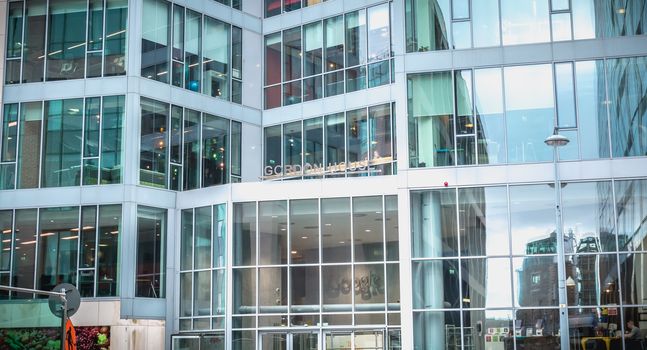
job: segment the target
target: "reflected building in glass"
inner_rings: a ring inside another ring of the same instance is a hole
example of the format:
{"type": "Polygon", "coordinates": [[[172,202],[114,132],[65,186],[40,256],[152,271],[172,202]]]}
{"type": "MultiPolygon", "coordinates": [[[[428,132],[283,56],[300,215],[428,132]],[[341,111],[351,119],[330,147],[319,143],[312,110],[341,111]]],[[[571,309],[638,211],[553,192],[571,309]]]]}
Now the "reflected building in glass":
{"type": "Polygon", "coordinates": [[[1,340],[12,339],[18,349],[51,348],[60,321],[50,313],[43,294],[61,283],[72,283],[80,292],[83,306],[72,318],[81,338],[111,349],[226,350],[445,350],[644,349],[647,343],[630,335],[632,324],[647,331],[647,20],[646,0],[94,0],[0,0],[0,282],[0,286],[27,288],[30,292],[0,290],[1,340]],[[555,132],[571,141],[556,152],[543,141],[555,132]]]}

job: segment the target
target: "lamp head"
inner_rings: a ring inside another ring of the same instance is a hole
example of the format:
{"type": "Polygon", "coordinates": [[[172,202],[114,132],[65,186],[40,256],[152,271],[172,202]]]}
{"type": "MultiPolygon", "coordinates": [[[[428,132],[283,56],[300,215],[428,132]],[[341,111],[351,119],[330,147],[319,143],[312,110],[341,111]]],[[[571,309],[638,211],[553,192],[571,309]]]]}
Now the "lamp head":
{"type": "Polygon", "coordinates": [[[544,141],[546,145],[551,146],[559,147],[567,145],[570,141],[567,137],[559,134],[557,128],[555,128],[554,132],[551,136],[547,137],[544,141]]]}

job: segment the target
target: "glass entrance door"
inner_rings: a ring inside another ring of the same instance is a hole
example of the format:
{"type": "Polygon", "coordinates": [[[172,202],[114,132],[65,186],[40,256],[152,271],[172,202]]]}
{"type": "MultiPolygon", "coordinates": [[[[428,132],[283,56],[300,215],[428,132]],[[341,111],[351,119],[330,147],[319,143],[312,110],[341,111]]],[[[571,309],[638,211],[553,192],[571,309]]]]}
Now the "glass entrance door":
{"type": "Polygon", "coordinates": [[[260,334],[260,350],[319,350],[319,332],[293,332],[287,333],[269,332],[260,334]]]}

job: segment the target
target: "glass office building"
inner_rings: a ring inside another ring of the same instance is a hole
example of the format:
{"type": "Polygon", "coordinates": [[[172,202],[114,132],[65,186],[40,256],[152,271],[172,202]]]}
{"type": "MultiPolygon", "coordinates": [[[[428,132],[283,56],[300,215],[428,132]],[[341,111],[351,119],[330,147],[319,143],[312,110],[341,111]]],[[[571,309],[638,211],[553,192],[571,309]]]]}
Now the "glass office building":
{"type": "MultiPolygon", "coordinates": [[[[76,285],[82,297],[82,307],[72,318],[84,342],[113,349],[330,350],[386,350],[641,349],[645,344],[624,334],[634,326],[647,330],[647,205],[647,0],[0,0],[0,285],[49,291],[61,282],[76,285]],[[556,149],[543,142],[555,132],[571,141],[556,149]]],[[[7,340],[24,348],[45,348],[58,322],[39,295],[0,290],[0,349],[7,340]]]]}

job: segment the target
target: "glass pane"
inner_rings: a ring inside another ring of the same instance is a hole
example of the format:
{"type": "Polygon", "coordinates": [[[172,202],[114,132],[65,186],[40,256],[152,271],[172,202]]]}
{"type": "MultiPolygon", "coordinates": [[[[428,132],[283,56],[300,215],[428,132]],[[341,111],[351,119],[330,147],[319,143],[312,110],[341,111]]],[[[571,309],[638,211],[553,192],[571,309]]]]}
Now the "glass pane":
{"type": "Polygon", "coordinates": [[[553,254],[557,253],[555,231],[555,196],[554,187],[544,184],[540,185],[511,186],[509,195],[510,201],[510,219],[512,242],[512,254],[518,255],[553,254]]]}
{"type": "Polygon", "coordinates": [[[242,79],[242,29],[234,26],[232,26],[232,42],[231,46],[232,64],[231,73],[233,78],[242,79]]]}
{"type": "MultiPolygon", "coordinates": [[[[354,267],[355,289],[355,311],[385,311],[385,285],[384,264],[361,265],[357,263],[354,267]]],[[[384,323],[384,315],[380,313],[381,322],[378,323],[384,323]]]]}
{"type": "Polygon", "coordinates": [[[326,72],[333,71],[344,67],[344,30],[343,15],[330,18],[324,20],[325,40],[325,52],[326,72]]]}
{"type": "MultiPolygon", "coordinates": [[[[194,277],[193,296],[193,316],[211,315],[211,302],[210,298],[211,290],[211,271],[201,271],[199,272],[194,272],[193,277],[194,277]]],[[[209,326],[205,328],[211,328],[209,326]]]]}
{"type": "Polygon", "coordinates": [[[226,204],[220,204],[213,207],[213,263],[212,267],[226,267],[226,248],[227,226],[226,222],[227,210],[226,204]]]}
{"type": "MultiPolygon", "coordinates": [[[[34,282],[34,262],[36,258],[37,222],[38,209],[22,209],[20,210],[15,210],[14,238],[13,247],[12,280],[12,286],[32,289],[35,287],[34,282]]],[[[26,298],[31,296],[31,294],[16,294],[20,298],[26,298]]]]}
{"type": "MultiPolygon", "coordinates": [[[[559,334],[560,328],[560,317],[558,309],[541,309],[529,308],[531,309],[515,310],[515,326],[522,325],[515,329],[515,333],[522,332],[525,336],[518,337],[516,341],[518,348],[529,349],[534,349],[542,346],[555,349],[560,348],[560,337],[556,336],[549,336],[559,334]],[[543,336],[536,336],[536,330],[537,326],[541,326],[543,336]]],[[[619,343],[616,346],[622,347],[619,343]]],[[[510,345],[511,338],[508,342],[510,345]]],[[[586,318],[590,317],[587,314],[586,318]]]]}
{"type": "Polygon", "coordinates": [[[464,308],[493,308],[512,307],[511,295],[512,291],[511,287],[510,262],[509,258],[493,258],[485,259],[477,258],[475,259],[465,259],[461,261],[461,268],[462,290],[463,294],[462,299],[464,308]]]}
{"type": "MultiPolygon", "coordinates": [[[[605,20],[596,19],[596,14],[597,10],[595,5],[594,0],[588,0],[584,1],[573,1],[572,5],[573,27],[573,35],[574,39],[591,39],[597,36],[601,37],[604,30],[604,23],[609,23],[605,20]]],[[[601,14],[605,12],[600,12],[601,14]]]]}
{"type": "MultiPolygon", "coordinates": [[[[620,304],[620,296],[618,274],[618,261],[615,254],[603,254],[599,255],[583,254],[566,257],[566,275],[567,301],[569,305],[585,306],[590,305],[620,304]]],[[[634,263],[641,264],[642,258],[641,254],[626,256],[621,253],[620,258],[623,263],[621,267],[621,276],[627,276],[635,272],[626,268],[634,263]]],[[[635,295],[640,292],[642,287],[630,282],[622,286],[623,293],[633,295],[622,299],[625,304],[636,303],[635,295]]]]}
{"type": "MultiPolygon", "coordinates": [[[[572,40],[571,31],[571,13],[556,13],[551,15],[552,25],[552,33],[553,41],[561,41],[572,40]]],[[[568,0],[564,0],[567,2],[568,4],[568,0]]]]}
{"type": "Polygon", "coordinates": [[[400,281],[399,264],[386,264],[386,279],[387,303],[387,310],[400,310],[400,281]]]}
{"type": "Polygon", "coordinates": [[[303,43],[305,53],[303,62],[304,68],[304,76],[309,76],[322,73],[323,40],[323,31],[322,22],[318,21],[304,26],[303,43]]]}
{"type": "MultiPolygon", "coordinates": [[[[81,210],[80,248],[79,255],[79,268],[95,268],[95,256],[97,237],[96,218],[97,220],[97,210],[96,206],[84,206],[81,210]]],[[[92,297],[94,293],[94,278],[92,278],[91,285],[92,297]]]]}
{"type": "Polygon", "coordinates": [[[354,257],[356,262],[375,261],[384,261],[384,255],[383,215],[382,214],[383,208],[382,197],[374,196],[376,197],[365,197],[353,198],[353,217],[354,257]]]}
{"type": "Polygon", "coordinates": [[[346,122],[348,126],[347,131],[347,157],[348,165],[346,170],[357,171],[362,175],[367,175],[366,171],[366,167],[368,159],[368,130],[367,109],[365,108],[346,112],[346,122]]]}
{"type": "Polygon", "coordinates": [[[552,149],[546,146],[543,142],[547,136],[551,135],[554,123],[554,97],[553,92],[552,69],[551,65],[536,65],[530,66],[504,67],[505,83],[505,98],[507,127],[508,157],[509,163],[522,163],[548,161],[552,159],[552,149]],[[528,85],[528,81],[533,81],[532,85],[528,85]]]}
{"type": "Polygon", "coordinates": [[[509,246],[505,243],[509,242],[508,229],[508,210],[507,191],[505,187],[485,187],[481,188],[471,188],[459,189],[459,217],[461,248],[461,256],[509,255],[509,246]]]}
{"type": "Polygon", "coordinates": [[[435,73],[408,75],[408,102],[410,130],[411,135],[410,140],[410,163],[412,167],[425,167],[454,165],[454,160],[453,93],[451,72],[433,72],[435,73]]]}
{"type": "Polygon", "coordinates": [[[412,223],[412,245],[413,257],[435,257],[456,256],[458,252],[457,238],[456,205],[456,193],[455,189],[443,189],[411,193],[412,223]]]}
{"type": "Polygon", "coordinates": [[[248,203],[234,203],[233,209],[233,256],[234,266],[249,265],[256,265],[256,202],[248,203]]]}
{"type": "MultiPolygon", "coordinates": [[[[252,350],[256,349],[256,331],[253,330],[249,331],[232,331],[232,350],[252,350]]],[[[280,0],[265,0],[270,1],[280,2],[280,0]]]]}
{"type": "Polygon", "coordinates": [[[590,61],[576,62],[575,65],[577,107],[579,120],[579,128],[581,135],[587,135],[579,140],[580,144],[581,158],[586,159],[608,158],[610,154],[610,149],[608,131],[608,119],[606,103],[606,96],[604,62],[600,61],[590,61]]]}
{"type": "Polygon", "coordinates": [[[304,267],[290,267],[291,279],[291,312],[301,313],[302,312],[319,312],[319,266],[306,266],[304,267]]]}
{"type": "Polygon", "coordinates": [[[87,31],[88,41],[87,50],[90,51],[98,50],[102,50],[103,46],[103,34],[104,0],[89,0],[88,13],[88,21],[87,25],[88,27],[87,31]]]}
{"type": "Polygon", "coordinates": [[[498,0],[481,0],[479,1],[472,1],[472,15],[473,37],[474,47],[487,47],[500,45],[500,35],[499,28],[500,24],[499,17],[499,5],[498,0]]]}
{"type": "Polygon", "coordinates": [[[36,275],[38,276],[37,284],[36,288],[42,290],[52,290],[58,283],[69,283],[76,284],[77,272],[77,256],[79,213],[79,207],[63,207],[59,208],[45,208],[40,210],[39,225],[40,234],[38,246],[38,262],[36,275]]]}
{"type": "Polygon", "coordinates": [[[376,63],[368,65],[368,87],[371,88],[387,84],[391,82],[390,67],[391,66],[390,61],[383,61],[376,63]]]}
{"type": "Polygon", "coordinates": [[[165,262],[166,218],[166,209],[162,209],[138,206],[137,219],[137,261],[136,284],[136,297],[161,298],[165,296],[165,262]]]}
{"type": "Polygon", "coordinates": [[[265,17],[268,18],[277,15],[281,13],[281,0],[265,0],[265,17]]]}
{"type": "Polygon", "coordinates": [[[98,173],[99,165],[99,158],[90,158],[88,159],[83,159],[82,166],[83,167],[82,172],[83,179],[82,184],[85,185],[95,185],[99,184],[99,171],[98,173]]]}
{"type": "Polygon", "coordinates": [[[194,239],[193,247],[194,259],[194,269],[206,269],[211,267],[211,230],[212,232],[211,224],[212,220],[211,213],[211,206],[206,207],[195,208],[194,239]]]}
{"type": "MultiPolygon", "coordinates": [[[[527,257],[512,258],[513,269],[515,272],[513,276],[514,300],[516,307],[524,307],[555,306],[559,305],[557,278],[557,258],[554,256],[527,256],[527,257]]],[[[534,322],[541,317],[536,317],[533,322],[534,322]]],[[[526,310],[530,312],[533,310],[526,310]]]]}
{"type": "Polygon", "coordinates": [[[193,268],[193,209],[186,209],[181,211],[181,237],[180,241],[181,245],[180,250],[180,270],[192,270],[193,268]]]}
{"type": "Polygon", "coordinates": [[[391,107],[388,103],[383,105],[375,106],[369,108],[369,163],[371,167],[371,175],[391,175],[391,164],[394,159],[392,151],[394,144],[392,139],[393,135],[391,128],[392,126],[391,107]]]}
{"type": "Polygon", "coordinates": [[[4,112],[1,137],[2,135],[1,151],[2,149],[0,160],[3,162],[15,162],[16,158],[18,127],[18,103],[14,104],[8,104],[4,105],[4,112]]]}
{"type": "Polygon", "coordinates": [[[203,148],[202,161],[202,187],[224,184],[229,183],[229,120],[208,114],[203,114],[202,135],[202,144],[203,148]]]}
{"type": "Polygon", "coordinates": [[[287,312],[287,297],[288,293],[287,288],[287,267],[269,267],[267,268],[259,268],[259,313],[272,313],[287,312]]]}
{"type": "Polygon", "coordinates": [[[101,122],[101,97],[95,97],[85,99],[84,138],[83,157],[99,157],[99,145],[101,122]]]}
{"type": "Polygon", "coordinates": [[[575,101],[573,75],[573,67],[572,63],[563,63],[561,64],[555,64],[555,79],[557,103],[558,123],[558,127],[576,127],[577,125],[575,110],[575,101]]]}
{"type": "Polygon", "coordinates": [[[349,198],[332,198],[321,200],[321,220],[322,226],[321,231],[322,239],[322,263],[348,262],[351,260],[351,232],[350,203],[349,198]]]}
{"type": "Polygon", "coordinates": [[[452,2],[452,18],[453,20],[464,19],[469,19],[470,17],[470,1],[468,0],[455,0],[453,1],[452,2]]]}
{"type": "Polygon", "coordinates": [[[14,60],[7,60],[6,63],[5,84],[16,84],[20,83],[20,78],[21,62],[18,58],[14,60]]]}
{"type": "Polygon", "coordinates": [[[351,265],[339,265],[325,266],[322,266],[322,280],[327,282],[322,286],[323,300],[323,304],[322,311],[327,312],[351,311],[352,295],[354,289],[354,285],[351,274],[351,265]]]}
{"type": "Polygon", "coordinates": [[[233,269],[233,313],[237,314],[256,313],[256,270],[254,269],[244,268],[246,269],[233,269]]]}
{"type": "Polygon", "coordinates": [[[269,109],[273,108],[280,107],[282,102],[281,85],[276,85],[276,86],[265,88],[265,109],[269,109]]]}
{"type": "Polygon", "coordinates": [[[616,205],[618,245],[619,251],[647,250],[644,245],[647,234],[647,227],[645,223],[647,219],[647,180],[629,180],[625,181],[615,181],[616,205]]]}
{"type": "Polygon", "coordinates": [[[610,182],[591,182],[587,183],[570,183],[563,185],[562,192],[563,227],[564,233],[568,240],[565,248],[565,252],[589,253],[605,251],[616,251],[616,244],[614,232],[614,220],[613,207],[608,205],[612,197],[612,186],[610,182]]]}
{"type": "MultiPolygon", "coordinates": [[[[506,344],[511,349],[514,341],[512,337],[515,328],[514,327],[513,313],[509,310],[471,310],[463,312],[463,329],[465,333],[464,342],[472,345],[477,349],[485,349],[489,346],[496,346],[500,348],[505,348],[506,344]]],[[[535,325],[535,323],[530,323],[530,325],[535,325]]],[[[521,343],[521,338],[518,343],[521,343]]]]}
{"type": "MultiPolygon", "coordinates": [[[[174,4],[173,8],[172,47],[173,45],[172,54],[172,59],[182,62],[184,61],[184,32],[185,12],[185,8],[181,6],[174,4]]],[[[182,85],[176,85],[181,87],[182,85]]]]}
{"type": "Polygon", "coordinates": [[[287,201],[274,201],[270,202],[259,202],[259,218],[258,222],[259,228],[259,246],[263,248],[264,253],[259,255],[259,265],[287,264],[287,201]]]}
{"type": "Polygon", "coordinates": [[[413,300],[413,309],[438,309],[459,308],[461,299],[459,288],[459,271],[458,260],[440,260],[418,261],[412,262],[413,300]]]}
{"type": "Polygon", "coordinates": [[[474,71],[474,105],[477,122],[477,134],[478,160],[478,164],[497,164],[506,162],[505,130],[503,108],[503,88],[501,75],[501,71],[498,67],[491,69],[479,69],[474,71]]]}
{"type": "Polygon", "coordinates": [[[37,188],[40,172],[40,160],[41,140],[40,135],[43,122],[43,104],[40,102],[26,102],[21,105],[20,120],[20,143],[18,149],[18,168],[17,172],[18,182],[18,188],[37,188]]]}
{"type": "Polygon", "coordinates": [[[285,106],[297,103],[301,103],[302,89],[302,81],[298,80],[290,83],[283,84],[283,104],[285,106]]]}
{"type": "Polygon", "coordinates": [[[325,143],[326,150],[325,155],[326,155],[325,164],[327,164],[326,173],[339,172],[337,165],[345,161],[345,132],[344,113],[338,113],[331,115],[325,116],[325,122],[326,126],[325,131],[326,138],[325,143]]]}
{"type": "Polygon", "coordinates": [[[193,300],[192,291],[192,272],[186,273],[180,273],[179,285],[179,316],[192,316],[192,304],[193,300]]]}
{"type": "Polygon", "coordinates": [[[290,260],[291,264],[315,263],[319,263],[319,214],[318,201],[315,199],[307,199],[305,200],[292,200],[290,203],[290,245],[291,249],[290,260]]]}
{"type": "Polygon", "coordinates": [[[301,6],[301,0],[283,0],[284,9],[284,13],[285,12],[296,10],[300,8],[301,6]]]}
{"type": "Polygon", "coordinates": [[[283,174],[287,176],[301,176],[302,172],[302,134],[301,130],[302,126],[302,121],[288,123],[283,125],[283,143],[285,169],[284,169],[283,174]]]}
{"type": "Polygon", "coordinates": [[[231,174],[234,175],[241,176],[242,160],[242,123],[234,121],[232,121],[231,126],[231,174]]]}
{"type": "Polygon", "coordinates": [[[386,248],[386,261],[397,261],[399,258],[399,235],[398,226],[399,228],[398,219],[398,200],[397,196],[385,196],[385,224],[386,232],[385,230],[386,248]]]}
{"type": "Polygon", "coordinates": [[[516,0],[501,0],[501,8],[503,45],[526,44],[531,43],[550,42],[549,0],[536,0],[532,1],[526,0],[522,1],[516,0]]]}
{"type": "Polygon", "coordinates": [[[452,25],[452,29],[453,49],[464,49],[472,47],[471,29],[471,25],[470,21],[463,21],[459,22],[454,22],[452,25]]]}
{"type": "Polygon", "coordinates": [[[197,92],[201,91],[200,77],[201,73],[200,61],[201,59],[202,37],[201,38],[202,16],[200,13],[189,10],[187,9],[184,32],[185,36],[184,40],[185,44],[185,61],[185,89],[197,92]]]}
{"type": "Polygon", "coordinates": [[[324,83],[325,97],[335,96],[344,93],[344,71],[338,71],[333,73],[327,74],[324,75],[324,83]]]}
{"type": "Polygon", "coordinates": [[[123,123],[125,119],[125,96],[111,96],[103,98],[102,131],[101,156],[101,184],[112,184],[121,183],[122,171],[121,158],[122,160],[122,137],[123,123]]]}
{"type": "Polygon", "coordinates": [[[288,81],[300,78],[301,76],[301,58],[302,54],[301,35],[301,27],[297,27],[283,31],[283,60],[284,64],[283,69],[283,81],[288,81]]]}
{"type": "Polygon", "coordinates": [[[5,164],[0,164],[0,190],[11,189],[15,189],[15,163],[9,163],[5,164]]]}
{"type": "Polygon", "coordinates": [[[449,36],[451,15],[450,4],[450,0],[440,0],[436,1],[424,0],[406,0],[405,6],[406,24],[406,34],[407,52],[419,52],[439,50],[447,50],[449,47],[449,36]]]}
{"type": "Polygon", "coordinates": [[[169,54],[170,26],[170,3],[159,0],[144,0],[143,7],[143,13],[146,19],[142,21],[142,67],[141,76],[167,83],[169,82],[168,74],[169,64],[168,60],[169,54]]]}
{"type": "Polygon", "coordinates": [[[242,82],[237,80],[233,80],[231,81],[232,85],[231,102],[239,104],[242,104],[242,82]]]}
{"type": "Polygon", "coordinates": [[[80,172],[82,145],[83,99],[62,100],[46,101],[45,106],[46,115],[44,129],[43,152],[42,187],[76,186],[80,184],[80,172]]]}
{"type": "Polygon", "coordinates": [[[556,11],[569,10],[570,8],[569,4],[569,0],[551,0],[551,11],[556,11]]]}
{"type": "Polygon", "coordinates": [[[119,259],[119,240],[121,221],[121,205],[103,205],[99,207],[99,227],[98,262],[98,277],[97,296],[117,296],[119,293],[119,259]]]}
{"type": "Polygon", "coordinates": [[[80,293],[81,297],[86,297],[90,298],[94,297],[95,275],[95,270],[79,270],[79,276],[78,289],[80,293]]]}
{"type": "Polygon", "coordinates": [[[184,190],[189,190],[201,187],[200,186],[200,135],[201,113],[193,110],[186,109],[184,119],[184,137],[183,160],[183,186],[184,190]]]}
{"type": "MultiPolygon", "coordinates": [[[[212,315],[224,315],[226,307],[226,293],[227,289],[226,272],[224,269],[213,270],[212,291],[212,315]]],[[[218,327],[216,328],[225,328],[223,327],[218,327]]]]}
{"type": "Polygon", "coordinates": [[[77,79],[84,78],[86,39],[86,35],[84,31],[79,29],[78,24],[86,24],[86,18],[87,0],[66,0],[64,1],[57,1],[49,4],[48,43],[47,68],[47,80],[54,80],[77,79]]]}
{"type": "Polygon", "coordinates": [[[128,0],[106,0],[106,32],[104,54],[104,76],[108,76],[121,75],[125,74],[126,64],[126,40],[127,12],[128,0]]]}
{"type": "Polygon", "coordinates": [[[229,100],[229,83],[230,58],[230,54],[229,49],[231,45],[230,35],[230,25],[221,21],[205,16],[204,37],[208,39],[204,41],[203,73],[204,77],[204,93],[214,97],[218,97],[229,100]]]}
{"type": "Polygon", "coordinates": [[[177,163],[182,164],[182,158],[181,154],[182,146],[182,135],[183,137],[182,128],[183,112],[183,108],[178,106],[173,105],[171,106],[170,127],[170,153],[169,157],[171,163],[177,163]]]}
{"type": "Polygon", "coordinates": [[[281,32],[265,36],[265,85],[269,85],[279,83],[281,82],[281,32]]]}
{"type": "Polygon", "coordinates": [[[304,174],[312,173],[315,175],[320,175],[323,168],[323,118],[315,118],[304,120],[303,124],[304,132],[304,174]]]}
{"type": "MultiPolygon", "coordinates": [[[[363,9],[345,14],[345,23],[346,55],[346,66],[351,67],[367,63],[367,47],[368,43],[366,23],[366,10],[363,9]]],[[[387,15],[387,23],[388,21],[388,13],[387,15]]]]}
{"type": "Polygon", "coordinates": [[[7,4],[8,8],[7,12],[8,16],[7,23],[7,28],[8,32],[7,39],[7,45],[6,58],[21,57],[23,44],[22,40],[23,34],[22,35],[23,27],[23,2],[12,2],[7,4]]]}
{"type": "Polygon", "coordinates": [[[143,98],[141,100],[141,131],[140,166],[140,184],[157,187],[167,188],[167,177],[166,173],[167,161],[167,128],[169,116],[169,108],[168,104],[143,98]]]}
{"type": "Polygon", "coordinates": [[[322,76],[319,75],[311,78],[303,79],[303,102],[319,99],[323,97],[322,82],[322,76]]]}
{"type": "MultiPolygon", "coordinates": [[[[47,9],[47,0],[31,0],[26,2],[26,23],[24,37],[25,41],[23,47],[23,75],[22,82],[42,82],[44,78],[45,44],[47,9]]],[[[85,51],[83,45],[73,49],[75,58],[74,61],[77,62],[78,58],[83,55],[85,51]]],[[[83,35],[82,31],[78,31],[75,26],[64,28],[69,31],[77,31],[76,35],[83,35]]],[[[85,23],[84,15],[79,21],[76,25],[85,23]]],[[[50,27],[54,23],[50,21],[50,27]]],[[[67,7],[67,3],[62,6],[67,7]]],[[[78,64],[83,64],[82,60],[78,64]]],[[[61,28],[56,29],[61,31],[61,28]]]]}
{"type": "Polygon", "coordinates": [[[644,107],[645,99],[644,92],[644,82],[647,75],[647,57],[632,57],[632,58],[607,59],[607,83],[609,95],[608,100],[609,113],[611,120],[611,137],[614,157],[620,157],[643,156],[647,154],[647,128],[645,128],[645,117],[646,111],[644,107]]]}
{"type": "Polygon", "coordinates": [[[281,125],[276,125],[278,126],[266,127],[264,132],[265,166],[263,175],[267,176],[276,175],[281,175],[283,172],[281,158],[281,125]]]}
{"type": "Polygon", "coordinates": [[[457,137],[456,141],[457,157],[457,165],[467,165],[476,164],[476,151],[475,140],[473,136],[466,136],[464,137],[457,137]]]}
{"type": "Polygon", "coordinates": [[[346,91],[347,93],[356,91],[361,90],[366,88],[367,80],[366,66],[360,66],[354,68],[346,69],[346,91]]]}

